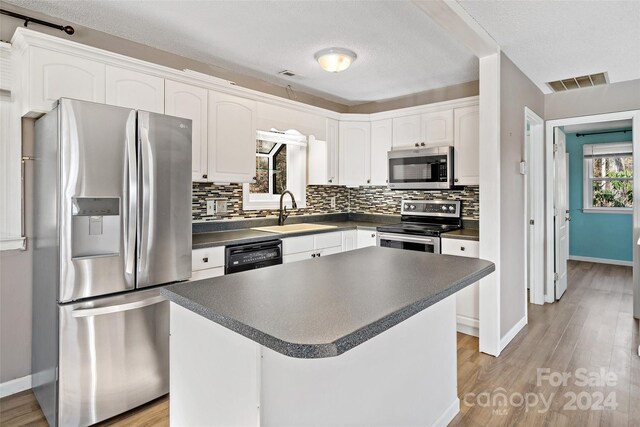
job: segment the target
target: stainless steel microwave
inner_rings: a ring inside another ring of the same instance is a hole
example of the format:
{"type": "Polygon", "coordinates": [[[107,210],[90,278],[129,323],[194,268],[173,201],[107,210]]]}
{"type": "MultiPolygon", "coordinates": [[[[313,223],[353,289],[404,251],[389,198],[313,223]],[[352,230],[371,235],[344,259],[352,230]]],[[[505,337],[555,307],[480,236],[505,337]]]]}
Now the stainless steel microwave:
{"type": "Polygon", "coordinates": [[[453,185],[453,147],[449,146],[388,151],[388,184],[390,189],[450,189],[453,185]]]}

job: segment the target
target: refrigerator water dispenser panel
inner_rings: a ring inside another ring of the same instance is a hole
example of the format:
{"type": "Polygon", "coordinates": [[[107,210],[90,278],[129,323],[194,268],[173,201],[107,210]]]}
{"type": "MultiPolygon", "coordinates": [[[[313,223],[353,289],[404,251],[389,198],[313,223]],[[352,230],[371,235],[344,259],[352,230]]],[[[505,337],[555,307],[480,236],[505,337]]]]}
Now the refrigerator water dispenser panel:
{"type": "Polygon", "coordinates": [[[121,231],[120,198],[72,198],[72,258],[80,258],[106,256],[116,256],[120,254],[120,239],[121,231]]]}

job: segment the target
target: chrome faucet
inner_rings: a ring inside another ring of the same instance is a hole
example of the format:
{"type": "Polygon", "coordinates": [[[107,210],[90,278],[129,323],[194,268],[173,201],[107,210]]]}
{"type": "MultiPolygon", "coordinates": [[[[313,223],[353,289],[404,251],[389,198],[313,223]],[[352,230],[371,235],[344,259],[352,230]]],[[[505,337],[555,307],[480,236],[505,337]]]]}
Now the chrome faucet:
{"type": "Polygon", "coordinates": [[[281,195],[280,200],[280,206],[278,224],[280,226],[284,224],[284,222],[289,215],[289,213],[287,213],[286,206],[283,205],[283,200],[285,195],[288,194],[290,195],[292,202],[292,208],[296,210],[297,206],[294,196],[289,190],[285,190],[281,195]]]}

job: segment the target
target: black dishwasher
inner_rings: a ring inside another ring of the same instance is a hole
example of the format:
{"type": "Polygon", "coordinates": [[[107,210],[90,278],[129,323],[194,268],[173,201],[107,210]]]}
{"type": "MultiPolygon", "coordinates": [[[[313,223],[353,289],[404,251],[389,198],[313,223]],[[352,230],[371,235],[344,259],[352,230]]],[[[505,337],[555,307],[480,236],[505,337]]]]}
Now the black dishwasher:
{"type": "Polygon", "coordinates": [[[281,264],[282,264],[282,240],[270,240],[270,241],[248,244],[243,244],[225,247],[225,274],[229,274],[281,264]]]}

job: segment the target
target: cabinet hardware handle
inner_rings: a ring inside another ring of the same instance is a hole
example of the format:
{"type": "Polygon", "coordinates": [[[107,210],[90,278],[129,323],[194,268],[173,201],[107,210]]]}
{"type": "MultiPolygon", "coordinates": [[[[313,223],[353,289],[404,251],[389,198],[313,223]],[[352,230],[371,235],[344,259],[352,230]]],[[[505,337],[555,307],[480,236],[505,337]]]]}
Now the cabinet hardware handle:
{"type": "Polygon", "coordinates": [[[415,143],[415,147],[419,147],[419,143],[415,143]]]}
{"type": "Polygon", "coordinates": [[[202,177],[203,179],[207,179],[208,177],[208,175],[207,174],[203,174],[202,177]]]}
{"type": "Polygon", "coordinates": [[[321,255],[321,253],[317,253],[317,256],[320,257],[321,255]]]}
{"type": "Polygon", "coordinates": [[[328,182],[331,183],[333,182],[333,179],[329,179],[328,182]]]}
{"type": "Polygon", "coordinates": [[[373,238],[377,237],[376,236],[375,232],[374,234],[371,234],[372,239],[373,238]]]}
{"type": "Polygon", "coordinates": [[[461,251],[465,251],[465,247],[463,246],[459,249],[461,249],[461,251]]]}
{"type": "Polygon", "coordinates": [[[420,145],[423,147],[426,146],[426,145],[423,141],[420,145]]]}
{"type": "Polygon", "coordinates": [[[314,253],[310,255],[314,258],[316,257],[316,254],[314,253]]]}
{"type": "Polygon", "coordinates": [[[207,258],[209,257],[205,257],[201,260],[206,263],[207,263],[209,259],[207,258]]]}
{"type": "Polygon", "coordinates": [[[456,179],[454,179],[454,182],[458,182],[459,181],[456,177],[456,179]]]}
{"type": "Polygon", "coordinates": [[[257,177],[255,175],[253,178],[254,181],[257,181],[257,177]]]}
{"type": "Polygon", "coordinates": [[[367,181],[368,184],[372,182],[371,181],[369,178],[367,181]]]}

